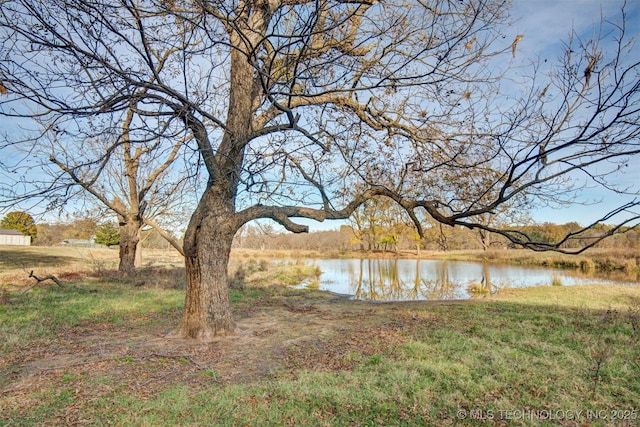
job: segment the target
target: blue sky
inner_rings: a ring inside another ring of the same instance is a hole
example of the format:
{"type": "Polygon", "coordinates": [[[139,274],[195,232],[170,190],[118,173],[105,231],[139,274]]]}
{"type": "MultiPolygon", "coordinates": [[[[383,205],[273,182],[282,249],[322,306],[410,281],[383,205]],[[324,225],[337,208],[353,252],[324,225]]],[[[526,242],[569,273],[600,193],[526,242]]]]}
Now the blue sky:
{"type": "MultiPolygon", "coordinates": [[[[518,45],[517,60],[525,64],[537,57],[548,58],[550,62],[558,58],[562,44],[573,28],[579,34],[587,37],[596,31],[602,18],[619,21],[622,0],[513,0],[512,25],[504,30],[508,38],[521,33],[524,37],[518,45]]],[[[550,222],[561,223],[576,221],[585,225],[595,220],[614,207],[629,201],[631,197],[613,196],[595,188],[585,188],[576,201],[589,204],[579,204],[564,208],[540,208],[529,213],[533,219],[540,222],[550,222]]],[[[627,35],[638,38],[640,34],[640,0],[629,0],[626,6],[627,20],[627,35]]],[[[618,182],[628,187],[640,188],[640,158],[631,159],[624,173],[618,177],[618,182]]],[[[303,221],[310,224],[312,230],[333,229],[339,227],[340,222],[331,222],[319,223],[312,221],[303,221]]],[[[5,131],[17,125],[15,120],[0,118],[0,130],[5,131]]]]}
{"type": "MultiPolygon", "coordinates": [[[[538,54],[542,58],[556,59],[562,46],[562,40],[566,40],[572,28],[580,35],[586,38],[597,32],[602,18],[616,22],[620,21],[620,10],[623,3],[617,0],[513,0],[513,21],[512,27],[515,32],[525,36],[517,46],[522,58],[535,58],[538,54]]],[[[631,200],[630,196],[617,196],[599,189],[586,187],[580,194],[576,201],[589,204],[585,205],[578,204],[564,208],[541,208],[531,213],[532,218],[540,222],[550,222],[561,223],[576,221],[584,225],[596,220],[613,208],[631,200]]],[[[640,57],[640,1],[631,0],[627,2],[625,11],[627,16],[627,36],[637,38],[638,59],[640,57]]],[[[629,164],[625,171],[616,178],[620,186],[640,189],[640,158],[636,157],[629,164]]]]}
{"type": "MultiPolygon", "coordinates": [[[[598,32],[602,19],[618,22],[621,17],[622,0],[513,0],[512,17],[512,26],[503,30],[509,41],[520,33],[523,37],[518,46],[517,62],[525,66],[539,57],[543,60],[548,59],[548,66],[560,56],[563,45],[573,30],[582,37],[587,38],[598,32]]],[[[597,220],[613,209],[632,200],[632,196],[619,196],[595,187],[587,185],[577,196],[575,205],[567,206],[540,207],[528,213],[537,222],[567,223],[575,221],[583,225],[587,225],[597,220]]],[[[616,177],[616,181],[622,187],[640,189],[640,157],[630,159],[629,165],[623,173],[616,177]]],[[[625,10],[627,17],[627,36],[640,39],[640,1],[628,0],[625,10]]],[[[309,225],[312,230],[336,229],[342,222],[330,221],[321,224],[314,221],[298,221],[309,225]]],[[[638,58],[640,58],[640,40],[638,41],[638,58]]]]}

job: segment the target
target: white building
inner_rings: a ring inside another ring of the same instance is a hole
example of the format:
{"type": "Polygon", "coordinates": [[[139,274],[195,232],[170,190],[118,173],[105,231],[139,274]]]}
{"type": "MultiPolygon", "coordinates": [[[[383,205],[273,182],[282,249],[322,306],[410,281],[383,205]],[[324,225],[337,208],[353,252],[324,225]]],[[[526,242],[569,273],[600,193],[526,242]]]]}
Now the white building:
{"type": "Polygon", "coordinates": [[[23,235],[20,231],[14,230],[10,230],[0,229],[0,245],[4,246],[8,245],[25,246],[29,246],[31,243],[31,237],[23,235]]]}

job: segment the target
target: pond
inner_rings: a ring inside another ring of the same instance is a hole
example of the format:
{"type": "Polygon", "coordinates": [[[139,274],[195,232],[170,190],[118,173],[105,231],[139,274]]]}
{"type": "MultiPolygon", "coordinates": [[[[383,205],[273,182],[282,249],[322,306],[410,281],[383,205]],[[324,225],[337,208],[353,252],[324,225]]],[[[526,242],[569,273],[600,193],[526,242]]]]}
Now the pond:
{"type": "Polygon", "coordinates": [[[322,272],[318,279],[312,282],[303,283],[300,287],[312,287],[337,293],[350,295],[355,299],[383,301],[430,300],[449,300],[475,298],[487,298],[502,288],[516,288],[536,286],[587,284],[612,284],[639,285],[638,276],[620,280],[613,280],[604,276],[594,276],[566,270],[503,265],[478,262],[402,259],[314,259],[307,262],[317,266],[322,272]]]}

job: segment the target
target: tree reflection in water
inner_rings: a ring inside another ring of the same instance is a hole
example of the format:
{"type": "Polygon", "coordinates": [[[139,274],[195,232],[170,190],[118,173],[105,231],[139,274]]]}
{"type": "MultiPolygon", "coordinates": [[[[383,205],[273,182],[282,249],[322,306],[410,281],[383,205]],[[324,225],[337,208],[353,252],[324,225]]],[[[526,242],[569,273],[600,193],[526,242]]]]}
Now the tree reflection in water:
{"type": "MultiPolygon", "coordinates": [[[[423,278],[421,260],[415,260],[415,268],[413,272],[409,272],[407,268],[401,269],[399,259],[360,259],[357,264],[350,264],[349,271],[351,291],[356,299],[384,301],[413,300],[448,300],[461,298],[460,291],[460,285],[450,281],[450,267],[449,262],[445,261],[434,264],[431,269],[428,280],[423,278]]],[[[482,292],[472,293],[485,296],[496,292],[497,287],[491,283],[490,278],[489,265],[483,265],[482,276],[479,282],[471,280],[468,284],[468,288],[477,283],[481,284],[482,292]]]]}
{"type": "Polygon", "coordinates": [[[471,262],[435,260],[395,259],[368,259],[325,259],[311,260],[322,272],[319,283],[319,289],[350,295],[357,299],[384,301],[417,300],[444,300],[474,298],[486,298],[495,293],[501,288],[510,287],[551,286],[554,277],[559,277],[563,285],[586,284],[614,284],[639,285],[638,279],[633,278],[628,281],[611,280],[611,278],[555,269],[471,262]]]}

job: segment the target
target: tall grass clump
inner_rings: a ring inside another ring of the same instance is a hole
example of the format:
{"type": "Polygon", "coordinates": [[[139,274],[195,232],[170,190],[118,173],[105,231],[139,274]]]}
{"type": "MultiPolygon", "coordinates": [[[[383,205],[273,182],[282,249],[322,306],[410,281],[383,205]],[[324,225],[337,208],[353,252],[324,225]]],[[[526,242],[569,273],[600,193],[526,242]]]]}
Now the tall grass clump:
{"type": "Polygon", "coordinates": [[[623,271],[628,274],[633,274],[640,273],[640,267],[639,263],[640,259],[630,259],[626,260],[623,266],[623,271]]]}
{"type": "Polygon", "coordinates": [[[264,286],[290,286],[297,285],[303,282],[312,282],[318,279],[321,273],[320,269],[316,266],[300,260],[290,261],[277,261],[273,260],[270,262],[264,259],[259,260],[251,259],[246,261],[239,261],[230,277],[230,283],[233,288],[242,289],[245,285],[264,286]]]}
{"type": "Polygon", "coordinates": [[[579,265],[580,270],[585,273],[591,273],[595,271],[596,270],[596,266],[595,262],[591,259],[581,259],[579,265]]]}

